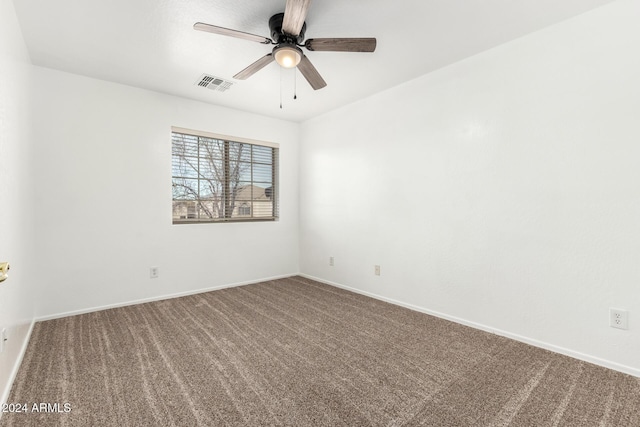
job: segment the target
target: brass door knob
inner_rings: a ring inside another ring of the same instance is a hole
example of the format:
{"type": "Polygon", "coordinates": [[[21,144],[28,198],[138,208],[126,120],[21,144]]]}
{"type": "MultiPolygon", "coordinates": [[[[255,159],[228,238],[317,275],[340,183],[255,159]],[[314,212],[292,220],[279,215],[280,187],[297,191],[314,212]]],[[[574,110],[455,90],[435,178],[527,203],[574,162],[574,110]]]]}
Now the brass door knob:
{"type": "Polygon", "coordinates": [[[0,282],[2,282],[8,278],[8,276],[7,272],[10,268],[10,266],[8,262],[4,262],[0,263],[0,282]]]}

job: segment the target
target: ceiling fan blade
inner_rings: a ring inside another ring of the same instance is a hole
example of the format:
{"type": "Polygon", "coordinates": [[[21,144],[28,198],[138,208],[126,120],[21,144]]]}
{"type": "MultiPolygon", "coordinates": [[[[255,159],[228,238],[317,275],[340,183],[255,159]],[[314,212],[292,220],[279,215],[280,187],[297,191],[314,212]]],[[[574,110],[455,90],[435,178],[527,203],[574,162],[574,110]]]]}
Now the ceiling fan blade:
{"type": "Polygon", "coordinates": [[[287,0],[284,15],[282,26],[282,31],[292,36],[298,36],[303,26],[311,1],[312,0],[287,0]]]}
{"type": "Polygon", "coordinates": [[[297,67],[308,82],[314,90],[320,89],[326,86],[327,84],[306,56],[303,55],[301,60],[297,67]]]}
{"type": "Polygon", "coordinates": [[[212,25],[198,22],[193,26],[195,30],[203,31],[216,34],[234,37],[257,42],[265,44],[271,44],[272,40],[265,37],[243,32],[212,25]]]}
{"type": "Polygon", "coordinates": [[[374,52],[377,44],[376,38],[320,38],[316,39],[308,39],[305,43],[306,48],[311,51],[326,51],[359,52],[374,52]]]}
{"type": "Polygon", "coordinates": [[[236,79],[244,80],[250,77],[258,71],[265,67],[267,65],[274,61],[274,58],[271,52],[253,63],[232,77],[236,79]]]}

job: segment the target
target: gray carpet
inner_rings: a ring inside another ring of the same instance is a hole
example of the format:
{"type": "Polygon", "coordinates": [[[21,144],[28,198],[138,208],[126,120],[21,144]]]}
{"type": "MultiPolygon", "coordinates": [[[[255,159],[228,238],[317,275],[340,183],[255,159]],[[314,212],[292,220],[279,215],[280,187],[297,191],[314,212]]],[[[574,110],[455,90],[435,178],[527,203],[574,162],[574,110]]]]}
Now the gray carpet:
{"type": "Polygon", "coordinates": [[[281,426],[640,426],[640,379],[302,278],[296,277],[37,323],[8,402],[27,404],[29,413],[4,413],[0,426],[281,426]],[[33,403],[49,403],[48,412],[32,412],[33,403]]]}

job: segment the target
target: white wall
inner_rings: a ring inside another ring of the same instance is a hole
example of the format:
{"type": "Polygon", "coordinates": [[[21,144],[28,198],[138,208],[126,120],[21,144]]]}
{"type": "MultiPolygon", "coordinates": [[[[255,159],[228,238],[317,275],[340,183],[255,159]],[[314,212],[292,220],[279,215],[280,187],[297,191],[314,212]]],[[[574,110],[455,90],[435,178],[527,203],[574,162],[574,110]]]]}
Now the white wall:
{"type": "Polygon", "coordinates": [[[426,310],[631,373],[640,376],[640,126],[640,61],[637,53],[640,42],[640,1],[622,0],[476,56],[303,124],[301,154],[301,270],[304,274],[426,310]],[[608,307],[629,309],[631,328],[626,332],[608,327],[608,307]],[[381,277],[374,276],[374,264],[381,264],[381,277]],[[335,256],[335,267],[329,267],[328,257],[335,256]]]}
{"type": "Polygon", "coordinates": [[[139,89],[41,68],[34,67],[33,80],[38,83],[33,95],[33,105],[36,178],[38,255],[42,284],[38,297],[38,316],[46,317],[173,294],[298,273],[298,151],[299,125],[139,89]],[[171,225],[171,126],[175,126],[271,142],[280,143],[280,220],[276,222],[185,225],[171,225]],[[150,266],[159,267],[159,279],[149,279],[150,266]]]}
{"type": "Polygon", "coordinates": [[[0,261],[7,261],[11,263],[10,278],[0,284],[0,329],[7,328],[8,340],[0,357],[0,403],[6,400],[14,373],[34,315],[34,282],[30,273],[33,267],[33,235],[31,231],[33,224],[32,208],[33,200],[31,173],[31,158],[28,122],[28,90],[30,62],[11,0],[0,0],[0,261]]]}

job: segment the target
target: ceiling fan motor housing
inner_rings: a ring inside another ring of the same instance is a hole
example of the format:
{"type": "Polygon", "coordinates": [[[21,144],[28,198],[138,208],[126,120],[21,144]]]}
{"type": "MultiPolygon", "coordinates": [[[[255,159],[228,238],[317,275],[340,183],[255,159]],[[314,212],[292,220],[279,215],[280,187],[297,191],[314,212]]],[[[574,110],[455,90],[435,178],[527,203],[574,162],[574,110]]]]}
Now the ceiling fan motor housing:
{"type": "Polygon", "coordinates": [[[285,43],[294,44],[301,44],[303,43],[306,30],[306,21],[303,25],[300,32],[297,36],[283,33],[282,28],[284,13],[279,13],[272,16],[269,20],[269,25],[271,37],[275,44],[285,43]]]}

